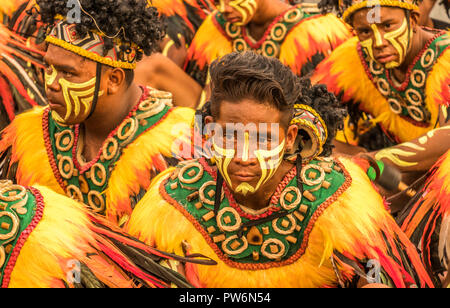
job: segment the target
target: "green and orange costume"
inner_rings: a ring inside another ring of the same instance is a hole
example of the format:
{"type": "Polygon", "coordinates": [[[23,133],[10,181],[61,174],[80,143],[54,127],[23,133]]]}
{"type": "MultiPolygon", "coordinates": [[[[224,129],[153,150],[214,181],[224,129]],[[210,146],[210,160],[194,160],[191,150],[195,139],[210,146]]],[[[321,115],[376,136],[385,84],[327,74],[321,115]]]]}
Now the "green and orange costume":
{"type": "Polygon", "coordinates": [[[321,61],[334,49],[350,37],[351,33],[348,27],[335,16],[331,14],[325,15],[309,14],[299,5],[291,8],[276,18],[268,28],[263,37],[258,42],[250,36],[246,27],[227,22],[222,13],[216,11],[207,17],[197,32],[188,51],[188,58],[185,67],[186,72],[202,85],[206,84],[209,65],[216,59],[234,51],[242,52],[248,50],[253,50],[265,56],[278,58],[282,63],[290,67],[295,74],[303,76],[313,71],[317,64],[321,61]]]}
{"type": "Polygon", "coordinates": [[[217,261],[216,266],[190,265],[186,267],[186,277],[196,287],[342,287],[355,286],[358,276],[376,259],[380,282],[396,287],[431,286],[431,282],[426,273],[414,248],[386,210],[383,201],[362,170],[356,164],[346,159],[338,160],[318,158],[302,167],[303,194],[298,187],[295,167],[287,173],[273,195],[267,207],[257,212],[246,208],[236,203],[228,187],[224,185],[219,208],[215,211],[217,171],[212,163],[204,159],[183,162],[176,169],[167,171],[155,178],[150,190],[137,206],[130,219],[128,232],[146,243],[165,251],[183,254],[194,250],[217,261]]]}
{"type": "Polygon", "coordinates": [[[178,273],[157,263],[177,262],[190,260],[155,250],[130,237],[101,217],[93,213],[84,205],[44,187],[39,186],[29,187],[14,185],[8,181],[0,181],[0,286],[14,288],[103,288],[170,287],[174,285],[181,287],[190,287],[189,283],[178,273]]]}

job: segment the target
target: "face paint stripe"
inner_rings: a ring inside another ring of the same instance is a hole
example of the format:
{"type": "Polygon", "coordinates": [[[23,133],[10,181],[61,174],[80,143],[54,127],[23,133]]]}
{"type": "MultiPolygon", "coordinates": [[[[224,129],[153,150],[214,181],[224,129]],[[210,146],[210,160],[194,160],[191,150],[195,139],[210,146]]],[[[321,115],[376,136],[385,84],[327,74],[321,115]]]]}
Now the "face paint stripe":
{"type": "Polygon", "coordinates": [[[374,33],[375,41],[375,46],[381,46],[383,43],[382,37],[380,33],[376,24],[372,24],[371,27],[374,33]]]}
{"type": "Polygon", "coordinates": [[[55,81],[57,77],[57,71],[53,65],[51,65],[52,73],[50,74],[49,75],[46,71],[44,75],[45,81],[46,91],[47,89],[47,87],[52,85],[55,81]]]}
{"type": "MultiPolygon", "coordinates": [[[[60,79],[59,82],[62,88],[63,94],[67,109],[66,114],[64,120],[65,122],[69,118],[73,109],[75,117],[79,115],[82,103],[85,108],[84,115],[88,112],[91,104],[93,100],[93,96],[95,92],[96,76],[90,80],[86,82],[78,84],[76,83],[70,82],[65,79],[60,79]]],[[[102,91],[99,96],[103,94],[102,91]]]]}

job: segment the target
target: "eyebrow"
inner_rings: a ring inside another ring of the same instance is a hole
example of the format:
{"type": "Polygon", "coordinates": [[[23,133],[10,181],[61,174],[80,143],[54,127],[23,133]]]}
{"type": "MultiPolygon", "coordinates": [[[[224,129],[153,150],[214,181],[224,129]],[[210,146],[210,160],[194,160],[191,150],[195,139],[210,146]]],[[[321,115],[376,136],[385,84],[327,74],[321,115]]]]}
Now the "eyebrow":
{"type": "MultiPolygon", "coordinates": [[[[54,66],[56,70],[60,71],[75,72],[76,69],[73,67],[69,65],[65,64],[55,64],[52,66],[54,66]]],[[[45,65],[50,66],[50,64],[46,60],[44,57],[44,61],[45,65]]]]}

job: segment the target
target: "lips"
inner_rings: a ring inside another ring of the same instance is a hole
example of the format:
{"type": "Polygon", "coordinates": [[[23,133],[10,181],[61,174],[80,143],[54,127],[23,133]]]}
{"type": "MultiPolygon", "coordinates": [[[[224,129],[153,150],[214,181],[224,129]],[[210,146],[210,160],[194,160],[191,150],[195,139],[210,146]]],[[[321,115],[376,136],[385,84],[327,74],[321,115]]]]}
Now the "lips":
{"type": "Polygon", "coordinates": [[[249,173],[239,172],[241,173],[237,173],[233,174],[233,178],[234,176],[238,181],[243,182],[249,182],[255,179],[256,177],[256,175],[249,173]]]}
{"type": "Polygon", "coordinates": [[[396,59],[395,55],[379,55],[381,56],[377,56],[376,59],[379,63],[385,63],[393,61],[396,59]]]}
{"type": "Polygon", "coordinates": [[[238,17],[231,17],[225,16],[225,18],[228,22],[232,23],[236,23],[240,21],[240,18],[238,17]]]}

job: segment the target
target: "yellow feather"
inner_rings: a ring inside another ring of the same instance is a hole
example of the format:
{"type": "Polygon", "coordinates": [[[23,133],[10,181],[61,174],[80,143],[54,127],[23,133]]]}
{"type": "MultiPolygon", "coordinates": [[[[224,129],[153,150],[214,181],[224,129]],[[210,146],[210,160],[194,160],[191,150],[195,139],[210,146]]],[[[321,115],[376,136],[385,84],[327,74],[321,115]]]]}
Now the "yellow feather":
{"type": "Polygon", "coordinates": [[[177,150],[173,148],[179,138],[185,137],[190,133],[190,129],[194,118],[195,110],[188,108],[183,108],[179,107],[173,109],[163,120],[147,132],[138,137],[136,140],[125,148],[110,177],[107,188],[105,191],[107,203],[107,207],[106,212],[108,217],[114,221],[118,222],[123,215],[131,215],[130,196],[138,194],[141,188],[146,189],[150,183],[152,171],[154,164],[152,160],[154,156],[159,154],[169,157],[173,157],[177,150]],[[127,206],[126,210],[122,205],[127,206]]]}
{"type": "Polygon", "coordinates": [[[322,53],[326,56],[330,54],[333,49],[353,35],[347,25],[339,19],[333,14],[326,15],[310,18],[300,22],[297,26],[295,26],[287,36],[281,46],[279,59],[282,63],[289,66],[299,76],[303,66],[311,57],[317,53],[322,53]]]}
{"type": "Polygon", "coordinates": [[[379,230],[390,224],[395,223],[384,208],[382,199],[374,189],[364,172],[356,165],[345,159],[341,160],[353,178],[353,183],[334,203],[330,205],[318,219],[310,235],[308,246],[303,256],[292,264],[286,266],[254,271],[237,269],[229,266],[220,259],[202,236],[184,215],[163,199],[159,192],[160,182],[169,176],[169,170],[152,183],[151,189],[136,207],[130,219],[128,230],[132,235],[149,244],[154,244],[158,248],[169,252],[182,253],[181,242],[186,240],[192,248],[192,253],[201,253],[214,259],[218,264],[214,266],[198,266],[199,280],[208,287],[225,287],[229,288],[250,287],[317,287],[336,284],[336,279],[330,259],[333,250],[347,251],[358,257],[363,257],[364,253],[360,248],[369,245],[381,248],[385,246],[379,230]]]}
{"type": "Polygon", "coordinates": [[[36,186],[40,191],[44,197],[45,207],[41,221],[30,235],[21,250],[12,274],[9,287],[34,288],[47,288],[52,286],[55,279],[68,282],[67,278],[72,266],[70,260],[80,260],[84,257],[85,253],[93,249],[87,244],[94,242],[93,238],[88,228],[89,220],[85,214],[82,205],[66,197],[60,195],[44,187],[36,186]]]}
{"type": "Polygon", "coordinates": [[[232,44],[217,28],[213,21],[215,15],[215,11],[206,18],[198,30],[192,42],[188,52],[188,56],[189,60],[196,60],[202,70],[205,65],[208,66],[215,60],[233,51],[232,44]]]}
{"type": "Polygon", "coordinates": [[[439,110],[439,101],[435,100],[436,95],[434,91],[441,89],[443,76],[447,76],[442,72],[448,72],[448,57],[450,53],[448,50],[437,62],[432,72],[427,80],[426,91],[428,94],[426,100],[426,105],[431,114],[431,119],[428,127],[420,127],[414,125],[398,115],[392,112],[386,99],[381,94],[369,78],[360,60],[357,50],[358,37],[353,37],[341,45],[325,60],[321,64],[312,78],[313,83],[327,83],[323,80],[336,78],[337,91],[343,90],[345,100],[352,99],[361,103],[359,108],[371,114],[375,117],[375,121],[380,123],[384,128],[398,137],[400,142],[405,142],[413,140],[423,135],[433,128],[436,122],[439,110]],[[331,66],[330,70],[321,70],[322,67],[327,67],[331,66]],[[351,66],[351,70],[347,69],[351,66]]]}
{"type": "Polygon", "coordinates": [[[17,177],[17,183],[24,186],[30,186],[37,184],[48,187],[59,193],[64,194],[64,192],[57,181],[50,165],[44,141],[42,122],[44,107],[36,107],[34,109],[17,116],[9,127],[5,128],[3,140],[0,143],[0,148],[4,149],[12,144],[12,163],[18,162],[17,177]]]}

